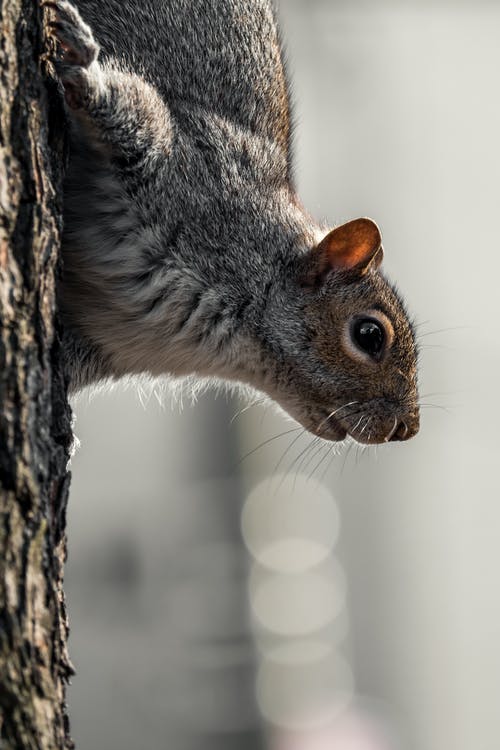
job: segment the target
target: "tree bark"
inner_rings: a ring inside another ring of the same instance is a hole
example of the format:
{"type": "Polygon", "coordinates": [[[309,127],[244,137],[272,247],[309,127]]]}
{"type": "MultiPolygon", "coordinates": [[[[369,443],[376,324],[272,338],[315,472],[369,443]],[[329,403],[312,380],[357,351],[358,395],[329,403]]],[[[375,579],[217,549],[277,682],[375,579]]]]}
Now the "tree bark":
{"type": "Polygon", "coordinates": [[[65,706],[65,687],[72,670],[66,647],[68,629],[62,583],[66,551],[65,514],[69,483],[67,465],[72,437],[66,388],[59,360],[60,342],[56,313],[55,292],[61,224],[61,183],[64,147],[64,115],[56,92],[43,78],[42,12],[33,0],[1,0],[0,91],[0,750],[48,750],[72,747],[65,706]]]}

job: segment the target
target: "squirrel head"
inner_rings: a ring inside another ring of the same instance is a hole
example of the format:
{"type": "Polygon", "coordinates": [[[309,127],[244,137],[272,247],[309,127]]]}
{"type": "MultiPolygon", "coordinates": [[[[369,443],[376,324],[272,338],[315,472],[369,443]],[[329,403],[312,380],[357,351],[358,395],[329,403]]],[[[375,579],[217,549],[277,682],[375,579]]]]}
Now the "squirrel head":
{"type": "Polygon", "coordinates": [[[302,321],[303,337],[297,347],[297,336],[288,337],[295,345],[286,343],[282,369],[271,388],[265,388],[281,406],[307,429],[317,435],[330,440],[340,440],[349,435],[361,443],[380,443],[411,438],[419,431],[419,418],[417,379],[417,356],[414,332],[400,296],[380,272],[383,250],[379,229],[371,219],[360,218],[333,229],[314,247],[302,255],[293,274],[297,311],[302,321]]]}

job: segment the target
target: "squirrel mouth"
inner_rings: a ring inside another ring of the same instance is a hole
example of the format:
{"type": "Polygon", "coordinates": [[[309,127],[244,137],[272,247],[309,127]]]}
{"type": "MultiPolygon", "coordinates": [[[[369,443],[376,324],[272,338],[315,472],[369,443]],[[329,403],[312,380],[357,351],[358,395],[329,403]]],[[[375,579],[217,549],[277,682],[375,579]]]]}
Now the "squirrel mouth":
{"type": "Polygon", "coordinates": [[[383,444],[396,441],[406,441],[415,435],[419,428],[419,419],[418,408],[412,411],[399,408],[395,410],[387,408],[392,404],[385,405],[386,409],[385,413],[381,413],[380,404],[373,405],[368,403],[361,404],[354,401],[328,412],[323,406],[319,407],[304,420],[299,417],[295,417],[305,428],[318,437],[328,441],[341,442],[347,437],[362,445],[370,445],[383,444]],[[355,407],[351,412],[337,416],[337,413],[351,405],[355,407]]]}
{"type": "Polygon", "coordinates": [[[360,444],[365,445],[385,442],[384,438],[380,439],[369,433],[364,429],[359,429],[360,425],[359,421],[352,426],[346,425],[332,415],[327,415],[316,431],[317,434],[324,439],[332,441],[341,441],[348,437],[360,444]]]}
{"type": "Polygon", "coordinates": [[[346,431],[357,442],[364,445],[368,445],[383,444],[396,441],[406,441],[418,432],[418,420],[410,421],[407,417],[403,419],[396,415],[381,424],[375,432],[370,431],[366,432],[364,427],[360,430],[356,427],[346,431]]]}
{"type": "Polygon", "coordinates": [[[362,409],[357,407],[355,413],[341,414],[338,418],[336,411],[340,411],[343,406],[330,413],[323,412],[323,417],[311,431],[319,437],[332,441],[341,441],[348,436],[356,442],[362,445],[372,445],[407,440],[414,436],[419,430],[419,416],[418,409],[410,410],[399,409],[395,412],[382,414],[375,409],[371,409],[369,404],[364,404],[362,409]]]}
{"type": "Polygon", "coordinates": [[[376,444],[386,442],[384,438],[380,439],[372,435],[363,433],[355,428],[350,428],[346,427],[339,421],[334,418],[330,418],[326,427],[321,435],[324,439],[334,441],[341,441],[348,437],[362,445],[376,444]]]}

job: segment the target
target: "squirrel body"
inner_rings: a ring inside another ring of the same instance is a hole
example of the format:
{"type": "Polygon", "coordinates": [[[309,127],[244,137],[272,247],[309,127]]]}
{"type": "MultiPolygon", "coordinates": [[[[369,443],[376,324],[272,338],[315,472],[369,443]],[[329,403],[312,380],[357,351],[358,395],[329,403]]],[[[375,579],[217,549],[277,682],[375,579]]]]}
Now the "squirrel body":
{"type": "Polygon", "coordinates": [[[53,64],[63,89],[71,127],[69,164],[64,189],[63,272],[59,290],[67,371],[72,390],[100,380],[135,374],[214,377],[248,384],[270,396],[310,431],[334,441],[349,435],[363,443],[409,438],[419,429],[415,337],[401,300],[379,270],[383,250],[377,226],[369,219],[359,219],[327,232],[302,207],[292,183],[291,126],[288,87],[274,11],[266,0],[144,0],[140,5],[94,0],[46,0],[48,20],[61,52],[53,64]]]}

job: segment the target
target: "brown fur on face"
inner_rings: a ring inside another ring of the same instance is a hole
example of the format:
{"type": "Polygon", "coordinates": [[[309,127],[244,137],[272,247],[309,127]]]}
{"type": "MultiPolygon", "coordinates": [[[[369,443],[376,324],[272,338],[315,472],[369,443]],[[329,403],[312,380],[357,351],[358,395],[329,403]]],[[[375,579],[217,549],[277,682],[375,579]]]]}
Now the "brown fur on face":
{"type": "Polygon", "coordinates": [[[417,379],[417,355],[413,330],[400,298],[379,271],[371,271],[364,275],[348,272],[332,272],[319,289],[312,290],[304,311],[308,322],[313,348],[335,385],[334,393],[328,394],[328,383],[324,382],[318,402],[332,405],[327,415],[319,422],[317,432],[325,437],[333,432],[333,439],[344,431],[362,443],[373,443],[408,439],[417,433],[419,426],[417,379]],[[357,351],[355,342],[346,342],[352,318],[363,316],[374,318],[385,325],[387,345],[379,362],[357,351]]]}

